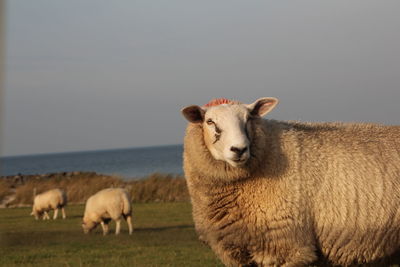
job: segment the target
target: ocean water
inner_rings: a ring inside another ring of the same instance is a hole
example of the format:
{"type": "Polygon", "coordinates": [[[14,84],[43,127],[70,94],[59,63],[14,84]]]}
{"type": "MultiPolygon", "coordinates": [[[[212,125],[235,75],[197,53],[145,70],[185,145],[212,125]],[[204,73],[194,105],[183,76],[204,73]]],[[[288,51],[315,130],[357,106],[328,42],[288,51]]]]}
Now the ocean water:
{"type": "Polygon", "coordinates": [[[155,172],[173,174],[183,174],[182,165],[182,161],[183,145],[171,145],[169,146],[164,146],[124,149],[95,151],[78,152],[50,154],[4,157],[0,158],[0,175],[4,176],[20,174],[38,174],[58,172],[81,171],[94,171],[98,173],[118,175],[126,179],[137,179],[148,175],[155,172]]]}

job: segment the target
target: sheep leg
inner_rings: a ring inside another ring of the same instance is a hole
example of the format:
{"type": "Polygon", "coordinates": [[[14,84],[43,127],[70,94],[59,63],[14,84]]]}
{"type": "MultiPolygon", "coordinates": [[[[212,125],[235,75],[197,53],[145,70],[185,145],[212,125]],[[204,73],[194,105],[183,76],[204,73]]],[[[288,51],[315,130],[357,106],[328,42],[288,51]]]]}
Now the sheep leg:
{"type": "Polygon", "coordinates": [[[121,223],[121,219],[117,219],[119,220],[116,220],[116,229],[115,233],[117,236],[120,232],[121,223]]]}
{"type": "Polygon", "coordinates": [[[49,215],[48,215],[47,211],[44,211],[43,218],[43,220],[50,219],[49,215]]]}
{"type": "Polygon", "coordinates": [[[131,217],[129,214],[127,217],[126,215],[126,219],[129,229],[129,235],[131,235],[133,231],[133,229],[131,217]]]}
{"type": "Polygon", "coordinates": [[[58,210],[60,209],[57,208],[55,209],[54,210],[53,220],[55,220],[58,216],[58,210]]]}
{"type": "Polygon", "coordinates": [[[107,223],[104,223],[104,221],[101,221],[101,225],[103,230],[103,235],[107,235],[108,234],[109,228],[107,223]]]}
{"type": "Polygon", "coordinates": [[[61,208],[62,214],[62,218],[65,219],[66,217],[66,215],[64,207],[61,208]]]}

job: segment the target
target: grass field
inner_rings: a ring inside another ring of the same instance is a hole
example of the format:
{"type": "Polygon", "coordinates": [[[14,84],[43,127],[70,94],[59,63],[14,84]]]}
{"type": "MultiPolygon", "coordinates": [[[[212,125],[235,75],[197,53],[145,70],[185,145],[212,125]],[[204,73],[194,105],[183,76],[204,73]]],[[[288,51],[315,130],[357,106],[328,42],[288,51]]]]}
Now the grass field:
{"type": "Polygon", "coordinates": [[[128,236],[126,223],[122,222],[121,234],[117,237],[112,233],[116,224],[112,223],[109,236],[103,236],[100,225],[92,234],[84,235],[81,229],[81,217],[84,209],[83,205],[74,205],[66,207],[67,219],[36,221],[29,214],[30,208],[18,208],[0,209],[0,266],[223,266],[210,249],[198,241],[192,222],[190,202],[176,202],[174,203],[139,203],[133,205],[133,218],[134,230],[133,235],[128,236]]]}

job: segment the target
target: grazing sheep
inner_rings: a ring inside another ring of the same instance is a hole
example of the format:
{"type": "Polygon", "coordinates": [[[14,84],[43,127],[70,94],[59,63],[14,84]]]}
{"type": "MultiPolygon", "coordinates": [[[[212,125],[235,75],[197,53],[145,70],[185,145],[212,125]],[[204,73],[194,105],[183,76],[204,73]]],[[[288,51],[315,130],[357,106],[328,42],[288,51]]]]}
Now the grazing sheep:
{"type": "Polygon", "coordinates": [[[66,215],[64,207],[67,205],[67,198],[66,194],[63,190],[59,189],[52,189],[40,194],[35,196],[31,215],[33,215],[37,221],[42,215],[44,220],[50,218],[47,211],[54,210],[54,214],[53,219],[56,219],[58,215],[58,210],[61,209],[63,219],[65,219],[66,215]]]}
{"type": "Polygon", "coordinates": [[[83,220],[82,226],[85,233],[88,233],[96,227],[100,223],[103,229],[103,233],[105,236],[108,232],[108,223],[112,220],[116,221],[116,229],[115,234],[120,234],[121,216],[124,217],[128,224],[129,230],[129,234],[132,234],[133,229],[131,219],[132,210],[131,207],[131,201],[129,195],[125,189],[119,188],[108,188],[100,191],[93,195],[87,200],[83,220]]]}
{"type": "Polygon", "coordinates": [[[192,202],[195,226],[200,239],[209,245],[226,266],[304,266],[322,258],[334,264],[345,265],[378,262],[399,251],[400,242],[400,126],[387,126],[375,124],[327,123],[304,123],[264,120],[260,118],[274,108],[278,101],[274,98],[262,98],[249,105],[226,100],[216,100],[203,107],[190,106],[183,109],[182,113],[189,122],[184,142],[184,169],[192,202]]]}

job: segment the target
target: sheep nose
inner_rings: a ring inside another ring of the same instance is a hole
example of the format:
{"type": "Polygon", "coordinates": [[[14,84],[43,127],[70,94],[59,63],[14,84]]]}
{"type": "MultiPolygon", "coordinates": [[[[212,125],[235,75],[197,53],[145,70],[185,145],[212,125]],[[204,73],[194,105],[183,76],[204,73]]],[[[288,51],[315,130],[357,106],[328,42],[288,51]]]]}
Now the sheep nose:
{"type": "Polygon", "coordinates": [[[236,153],[238,157],[242,156],[247,150],[247,147],[241,148],[236,147],[232,146],[230,149],[231,151],[236,153]]]}

